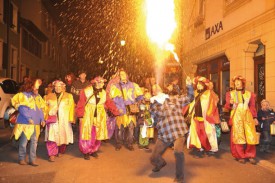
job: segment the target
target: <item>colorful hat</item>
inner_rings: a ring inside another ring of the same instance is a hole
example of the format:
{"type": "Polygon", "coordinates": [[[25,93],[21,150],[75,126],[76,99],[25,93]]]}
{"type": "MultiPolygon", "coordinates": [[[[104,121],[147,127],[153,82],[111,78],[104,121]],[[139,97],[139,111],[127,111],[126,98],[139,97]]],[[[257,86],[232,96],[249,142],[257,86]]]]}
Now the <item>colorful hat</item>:
{"type": "Polygon", "coordinates": [[[207,86],[208,86],[210,81],[206,78],[201,76],[198,76],[193,79],[193,84],[196,85],[199,83],[197,82],[202,82],[207,86]]]}
{"type": "Polygon", "coordinates": [[[236,81],[234,80],[240,80],[244,83],[246,83],[246,79],[243,77],[239,75],[235,76],[232,78],[233,83],[234,82],[236,81]]]}
{"type": "Polygon", "coordinates": [[[66,85],[63,81],[59,80],[56,80],[52,83],[55,87],[55,85],[60,84],[62,86],[66,86],[66,85]]]}
{"type": "Polygon", "coordinates": [[[100,76],[98,76],[94,78],[91,82],[93,84],[102,82],[100,83],[103,83],[107,81],[107,80],[100,76]]]}

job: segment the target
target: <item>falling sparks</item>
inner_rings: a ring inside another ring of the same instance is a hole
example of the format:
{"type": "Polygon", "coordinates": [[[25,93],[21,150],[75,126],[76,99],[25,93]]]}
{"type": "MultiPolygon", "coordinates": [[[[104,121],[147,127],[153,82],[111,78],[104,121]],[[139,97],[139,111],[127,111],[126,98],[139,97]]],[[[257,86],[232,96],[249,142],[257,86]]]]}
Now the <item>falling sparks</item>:
{"type": "Polygon", "coordinates": [[[85,69],[91,76],[100,75],[104,76],[108,79],[118,68],[123,67],[129,71],[130,77],[137,81],[140,79],[139,76],[144,76],[151,72],[148,62],[151,62],[150,55],[149,57],[147,51],[141,39],[137,36],[140,31],[136,26],[139,12],[142,7],[140,1],[118,0],[50,0],[55,3],[54,6],[59,13],[59,20],[58,24],[59,28],[58,32],[66,36],[61,38],[64,44],[69,46],[71,63],[70,63],[72,71],[76,73],[79,70],[85,69]],[[142,49],[138,48],[142,45],[142,49]]]}

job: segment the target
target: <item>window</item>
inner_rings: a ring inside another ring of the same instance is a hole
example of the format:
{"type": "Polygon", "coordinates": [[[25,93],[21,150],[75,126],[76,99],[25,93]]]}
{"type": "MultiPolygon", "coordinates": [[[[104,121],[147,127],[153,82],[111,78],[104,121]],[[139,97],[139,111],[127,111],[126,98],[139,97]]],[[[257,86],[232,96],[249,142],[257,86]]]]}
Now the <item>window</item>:
{"type": "Polygon", "coordinates": [[[56,34],[56,26],[53,22],[51,33],[52,33],[52,36],[55,36],[56,34]]]}
{"type": "Polygon", "coordinates": [[[3,22],[4,8],[4,0],[0,0],[0,22],[3,22]]]}
{"type": "Polygon", "coordinates": [[[192,11],[192,18],[191,25],[192,23],[195,28],[202,26],[200,25],[204,25],[205,15],[205,0],[197,0],[192,2],[195,4],[192,5],[194,9],[193,10],[195,11],[192,11]]]}
{"type": "Polygon", "coordinates": [[[24,29],[23,29],[22,33],[23,47],[30,52],[36,56],[40,58],[41,58],[42,48],[42,44],[31,34],[24,29]]]}
{"type": "Polygon", "coordinates": [[[15,31],[16,32],[17,32],[18,26],[18,7],[16,5],[12,4],[11,5],[11,13],[12,11],[11,16],[11,29],[15,31]]]}
{"type": "Polygon", "coordinates": [[[236,10],[245,4],[251,1],[252,0],[224,0],[224,15],[230,14],[232,12],[236,10]]]}
{"type": "Polygon", "coordinates": [[[18,65],[17,64],[18,53],[16,48],[12,48],[11,51],[12,61],[11,59],[12,63],[10,64],[14,65],[18,65]]]}

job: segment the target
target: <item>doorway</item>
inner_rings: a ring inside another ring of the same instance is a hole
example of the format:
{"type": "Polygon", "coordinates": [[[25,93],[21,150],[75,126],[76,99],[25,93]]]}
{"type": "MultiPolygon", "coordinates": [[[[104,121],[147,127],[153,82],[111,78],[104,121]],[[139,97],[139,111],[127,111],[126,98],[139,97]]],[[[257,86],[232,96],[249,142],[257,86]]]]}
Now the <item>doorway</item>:
{"type": "Polygon", "coordinates": [[[266,75],[265,70],[265,59],[264,55],[260,55],[262,56],[254,57],[254,80],[255,82],[254,89],[256,96],[256,105],[257,109],[259,109],[261,108],[261,104],[260,104],[263,99],[265,99],[266,96],[265,95],[266,91],[265,80],[266,75]]]}

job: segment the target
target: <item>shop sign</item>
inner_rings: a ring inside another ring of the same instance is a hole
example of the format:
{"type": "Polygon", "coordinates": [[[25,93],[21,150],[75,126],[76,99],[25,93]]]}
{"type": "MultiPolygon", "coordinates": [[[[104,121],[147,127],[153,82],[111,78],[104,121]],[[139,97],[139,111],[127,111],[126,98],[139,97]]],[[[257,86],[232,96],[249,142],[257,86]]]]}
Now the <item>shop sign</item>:
{"type": "Polygon", "coordinates": [[[221,20],[220,22],[212,26],[207,28],[205,31],[205,40],[209,39],[212,36],[218,33],[222,30],[223,30],[223,25],[221,20]]]}

